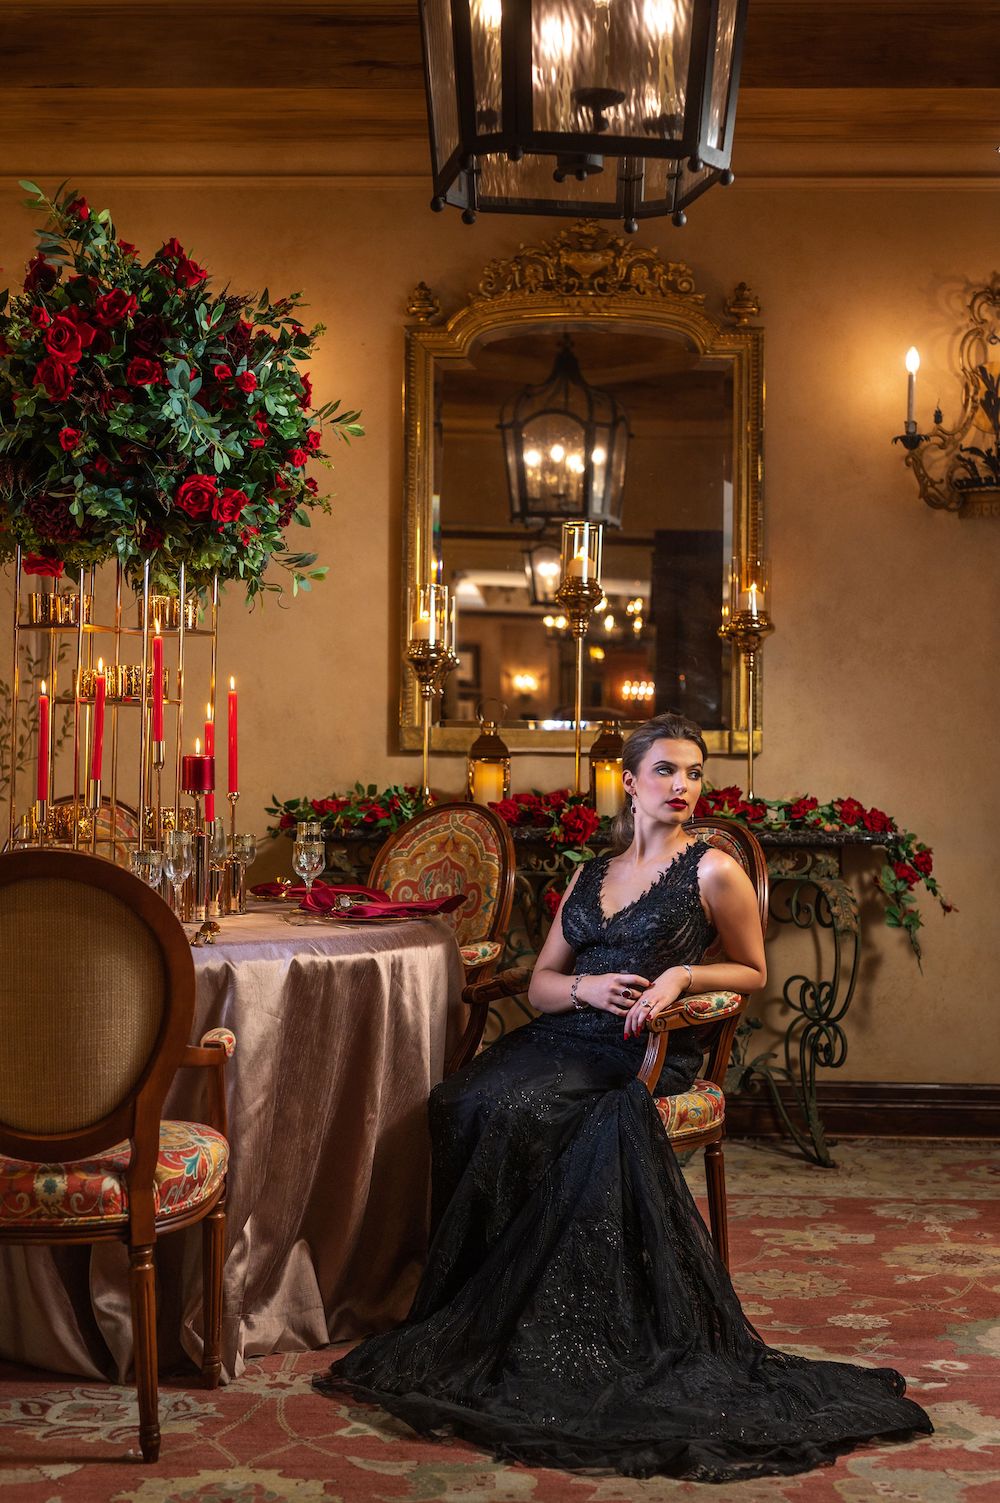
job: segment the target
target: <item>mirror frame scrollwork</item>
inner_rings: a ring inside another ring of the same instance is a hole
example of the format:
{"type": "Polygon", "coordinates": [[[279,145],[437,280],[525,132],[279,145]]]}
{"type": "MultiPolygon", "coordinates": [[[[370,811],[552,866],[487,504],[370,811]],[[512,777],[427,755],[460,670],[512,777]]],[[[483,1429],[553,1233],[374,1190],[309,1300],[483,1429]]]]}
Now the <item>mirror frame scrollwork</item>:
{"type": "MultiPolygon", "coordinates": [[[[402,589],[429,582],[432,565],[432,500],[435,458],[434,423],[436,370],[465,366],[479,341],[557,323],[580,327],[597,324],[680,335],[701,358],[730,365],[733,383],[733,553],[755,555],[761,552],[764,406],[763,328],[750,322],[759,314],[759,303],[743,282],[715,318],[707,311],[689,266],[662,259],[655,249],[633,244],[593,220],[583,220],[534,245],[523,245],[514,256],[488,263],[473,297],[439,326],[440,304],[431,289],[421,282],[409,300],[404,403],[405,476],[402,589]]],[[[746,753],[747,709],[743,676],[734,662],[732,672],[733,728],[710,730],[705,736],[711,753],[746,753]]],[[[420,704],[416,682],[406,662],[403,621],[400,648],[400,749],[413,751],[420,746],[420,704]]],[[[503,733],[512,750],[565,755],[573,747],[573,732],[511,727],[503,733]]],[[[466,753],[475,726],[433,725],[431,746],[435,752],[466,753]]],[[[754,741],[759,749],[763,714],[758,685],[754,741]]]]}

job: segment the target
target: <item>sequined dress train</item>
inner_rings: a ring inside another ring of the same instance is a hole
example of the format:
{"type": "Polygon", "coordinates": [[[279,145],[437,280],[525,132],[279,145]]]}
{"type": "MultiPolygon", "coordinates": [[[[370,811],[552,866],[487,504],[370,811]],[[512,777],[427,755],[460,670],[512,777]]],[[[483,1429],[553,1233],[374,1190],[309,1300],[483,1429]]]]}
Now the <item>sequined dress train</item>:
{"type": "MultiPolygon", "coordinates": [[[[541,1017],[506,1036],[433,1091],[430,1106],[433,1153],[433,1238],[426,1269],[407,1320],[395,1330],[366,1339],[317,1382],[321,1390],[375,1402],[426,1436],[455,1435],[526,1464],[716,1481],[801,1472],[825,1463],[862,1440],[931,1431],[925,1411],[904,1396],[904,1381],[896,1371],[805,1359],[768,1348],[746,1319],[680,1172],[651,1097],[636,1077],[646,1040],[624,1040],[619,1018],[590,1010],[541,1017]]],[[[562,913],[578,973],[629,971],[653,977],[672,964],[697,962],[713,935],[699,899],[698,863],[706,847],[692,842],[643,896],[608,919],[600,902],[607,857],[587,863],[562,913]]],[[[668,1094],[687,1089],[701,1064],[704,1029],[674,1033],[658,1092],[668,1094]]]]}

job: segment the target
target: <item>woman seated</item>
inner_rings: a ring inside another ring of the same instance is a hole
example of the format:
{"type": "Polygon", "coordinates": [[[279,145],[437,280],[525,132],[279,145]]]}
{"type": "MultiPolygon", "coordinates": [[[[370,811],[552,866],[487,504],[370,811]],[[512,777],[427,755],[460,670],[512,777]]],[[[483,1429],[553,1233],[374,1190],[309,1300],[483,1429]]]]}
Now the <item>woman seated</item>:
{"type": "MultiPolygon", "coordinates": [[[[376,1402],[426,1436],[453,1434],[528,1464],[718,1481],[808,1471],[864,1440],[932,1430],[898,1372],[796,1357],[768,1347],[748,1322],[691,1198],[651,1097],[638,1077],[649,1019],[675,1010],[686,992],[758,990],[765,982],[763,945],[753,886],[736,860],[685,832],[700,793],[706,750],[699,728],[675,715],[661,715],[630,736],[623,761],[627,803],[617,827],[617,853],[582,864],[564,897],[533,974],[529,996],[540,1016],[506,1036],[431,1093],[434,1234],[425,1273],[405,1324],[367,1340],[335,1364],[318,1386],[376,1402]],[[700,958],[718,936],[726,961],[704,965],[700,958]]],[[[688,1090],[700,1066],[708,1027],[673,1032],[658,1091],[688,1090]]]]}

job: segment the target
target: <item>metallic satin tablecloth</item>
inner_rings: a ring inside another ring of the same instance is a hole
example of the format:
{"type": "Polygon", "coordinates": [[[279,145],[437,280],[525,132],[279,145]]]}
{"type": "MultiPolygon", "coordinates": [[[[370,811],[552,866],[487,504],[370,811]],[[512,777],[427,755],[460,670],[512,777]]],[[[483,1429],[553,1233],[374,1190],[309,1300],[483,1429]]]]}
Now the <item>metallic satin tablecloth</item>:
{"type": "MultiPolygon", "coordinates": [[[[227,919],[213,946],[193,949],[198,974],[194,1043],[207,1028],[225,1025],[235,1032],[238,1047],[226,1070],[232,1159],[228,1183],[223,1352],[224,1377],[239,1375],[246,1357],[316,1347],[390,1325],[406,1313],[425,1253],[429,1172],[426,1101],[462,1028],[462,964],[450,925],[440,919],[351,926],[261,905],[243,917],[227,919]]],[[[0,1357],[86,1376],[126,1377],[131,1360],[126,1252],[119,1244],[92,1247],[0,1249],[0,1357]]],[[[201,1353],[200,1227],[158,1240],[160,1367],[201,1353]]],[[[199,1117],[206,1071],[181,1070],[163,1109],[165,1117],[199,1117]]]]}

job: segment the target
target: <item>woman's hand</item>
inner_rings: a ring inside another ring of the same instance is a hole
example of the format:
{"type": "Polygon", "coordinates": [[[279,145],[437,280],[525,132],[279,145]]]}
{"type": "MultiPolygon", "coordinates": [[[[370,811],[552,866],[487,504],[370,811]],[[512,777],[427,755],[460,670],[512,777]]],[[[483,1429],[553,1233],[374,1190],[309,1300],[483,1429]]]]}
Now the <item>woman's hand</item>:
{"type": "Polygon", "coordinates": [[[651,983],[643,995],[628,1011],[624,1027],[624,1035],[626,1039],[641,1033],[650,1019],[678,1009],[679,1000],[688,988],[689,974],[683,967],[672,967],[651,983]]]}
{"type": "Polygon", "coordinates": [[[603,1010],[619,1016],[624,1016],[630,1012],[637,998],[649,988],[650,982],[644,977],[628,973],[608,973],[596,975],[584,975],[577,988],[577,996],[596,1010],[603,1010]]]}

